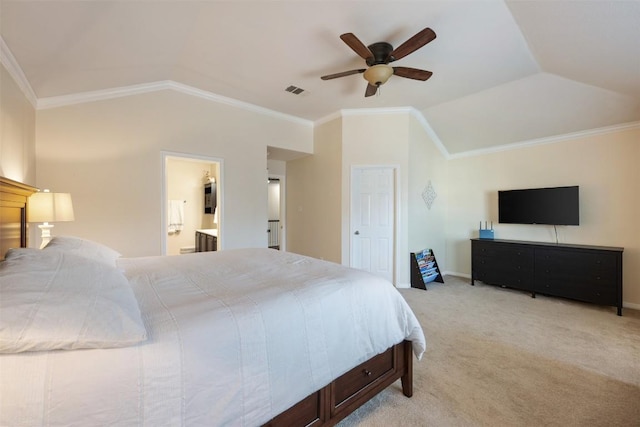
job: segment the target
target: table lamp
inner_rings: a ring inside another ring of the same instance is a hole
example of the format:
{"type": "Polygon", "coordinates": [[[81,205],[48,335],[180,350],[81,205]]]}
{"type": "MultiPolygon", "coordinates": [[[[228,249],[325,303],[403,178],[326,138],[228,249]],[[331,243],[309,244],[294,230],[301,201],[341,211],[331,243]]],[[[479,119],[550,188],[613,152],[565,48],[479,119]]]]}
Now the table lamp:
{"type": "Polygon", "coordinates": [[[41,230],[42,243],[40,249],[44,248],[49,242],[51,238],[51,229],[55,226],[48,222],[70,221],[74,221],[74,215],[71,197],[69,193],[53,193],[46,189],[44,191],[35,193],[29,198],[28,213],[28,222],[40,222],[44,223],[38,226],[41,230]]]}

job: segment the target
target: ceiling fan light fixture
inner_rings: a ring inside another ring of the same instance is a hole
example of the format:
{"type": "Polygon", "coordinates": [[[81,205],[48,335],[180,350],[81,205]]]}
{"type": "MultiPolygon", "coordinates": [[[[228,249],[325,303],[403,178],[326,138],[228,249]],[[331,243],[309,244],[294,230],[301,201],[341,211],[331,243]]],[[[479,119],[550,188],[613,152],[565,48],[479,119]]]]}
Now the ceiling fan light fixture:
{"type": "Polygon", "coordinates": [[[375,86],[379,86],[385,83],[390,77],[393,73],[393,68],[386,64],[378,64],[370,67],[365,71],[363,75],[364,79],[368,81],[371,85],[375,86]]]}

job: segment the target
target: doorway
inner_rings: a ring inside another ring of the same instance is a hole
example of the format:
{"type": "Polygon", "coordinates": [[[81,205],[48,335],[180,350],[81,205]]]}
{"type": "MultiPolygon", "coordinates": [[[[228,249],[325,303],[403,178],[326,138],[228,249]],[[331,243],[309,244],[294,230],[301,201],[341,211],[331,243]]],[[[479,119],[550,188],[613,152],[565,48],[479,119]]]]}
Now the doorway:
{"type": "Polygon", "coordinates": [[[224,222],[223,183],[223,160],[218,158],[190,155],[178,153],[162,152],[162,181],[161,236],[162,254],[167,255],[177,255],[195,251],[196,230],[203,231],[217,236],[217,250],[221,250],[224,244],[223,227],[224,222]],[[205,206],[205,196],[206,189],[215,186],[215,201],[205,206]],[[176,209],[180,210],[176,216],[176,209]]]}
{"type": "Polygon", "coordinates": [[[351,181],[350,265],[355,268],[365,270],[382,277],[394,283],[396,213],[397,208],[396,195],[396,167],[353,167],[351,181]]]}
{"type": "Polygon", "coordinates": [[[285,188],[285,176],[269,174],[267,187],[268,195],[268,222],[267,226],[268,240],[268,247],[274,249],[286,251],[285,209],[285,197],[286,193],[285,188]]]}

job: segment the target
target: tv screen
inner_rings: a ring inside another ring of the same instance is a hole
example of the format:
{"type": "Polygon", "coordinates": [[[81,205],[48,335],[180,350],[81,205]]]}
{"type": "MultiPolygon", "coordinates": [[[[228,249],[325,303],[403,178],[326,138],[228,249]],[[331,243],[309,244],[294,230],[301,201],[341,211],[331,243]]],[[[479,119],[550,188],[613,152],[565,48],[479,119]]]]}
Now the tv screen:
{"type": "Polygon", "coordinates": [[[579,225],[579,186],[569,186],[565,187],[545,188],[498,191],[499,209],[499,223],[524,224],[574,225],[579,225]]]}

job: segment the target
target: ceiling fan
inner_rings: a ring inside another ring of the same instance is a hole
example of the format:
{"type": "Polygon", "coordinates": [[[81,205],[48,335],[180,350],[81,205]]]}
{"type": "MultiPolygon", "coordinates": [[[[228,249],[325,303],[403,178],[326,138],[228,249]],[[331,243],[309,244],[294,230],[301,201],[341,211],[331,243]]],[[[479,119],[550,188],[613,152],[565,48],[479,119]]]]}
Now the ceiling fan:
{"type": "Polygon", "coordinates": [[[425,28],[406,41],[395,49],[388,42],[376,42],[367,47],[352,33],[341,34],[340,38],[356,53],[365,60],[368,68],[358,69],[322,76],[321,80],[328,80],[351,75],[363,73],[368,83],[365,93],[365,98],[377,93],[379,87],[387,81],[392,75],[424,81],[431,77],[432,72],[408,67],[390,67],[389,63],[400,59],[414,52],[436,38],[435,32],[429,28],[425,28]]]}

